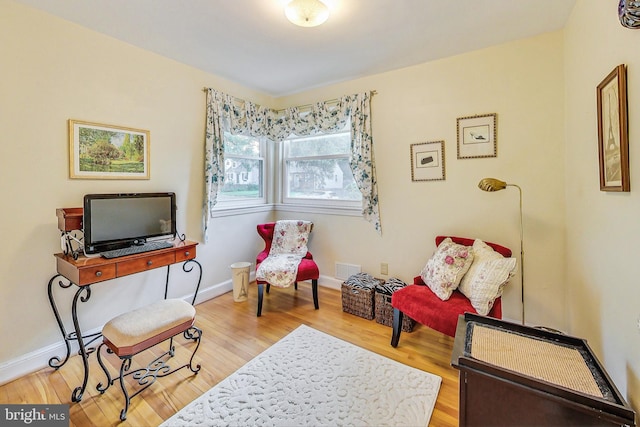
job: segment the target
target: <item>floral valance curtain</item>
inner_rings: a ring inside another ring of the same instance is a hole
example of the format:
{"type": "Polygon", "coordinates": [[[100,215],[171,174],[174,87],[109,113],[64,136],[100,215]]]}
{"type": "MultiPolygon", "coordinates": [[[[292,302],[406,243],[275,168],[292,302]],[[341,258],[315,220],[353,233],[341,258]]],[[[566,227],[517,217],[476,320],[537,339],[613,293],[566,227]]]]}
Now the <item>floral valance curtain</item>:
{"type": "Polygon", "coordinates": [[[224,182],[224,148],[223,135],[225,131],[257,137],[265,137],[273,141],[281,141],[293,134],[300,136],[337,132],[343,129],[350,118],[351,124],[351,151],[350,166],[356,182],[363,196],[363,217],[374,225],[377,231],[381,232],[378,204],[377,184],[371,134],[370,93],[362,93],[344,96],[334,102],[318,102],[312,105],[310,111],[301,112],[299,106],[277,111],[266,108],[247,101],[239,100],[209,87],[207,91],[207,111],[205,141],[205,186],[204,233],[205,241],[212,208],[216,205],[218,191],[224,182]]]}

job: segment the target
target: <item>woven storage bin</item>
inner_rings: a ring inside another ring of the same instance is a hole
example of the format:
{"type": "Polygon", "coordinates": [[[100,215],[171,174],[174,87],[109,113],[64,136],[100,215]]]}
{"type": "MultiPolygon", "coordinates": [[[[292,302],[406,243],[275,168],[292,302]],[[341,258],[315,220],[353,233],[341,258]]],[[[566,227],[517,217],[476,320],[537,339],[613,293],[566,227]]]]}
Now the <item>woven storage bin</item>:
{"type": "MultiPolygon", "coordinates": [[[[396,278],[391,278],[383,284],[376,285],[375,290],[375,299],[374,303],[375,309],[375,316],[376,322],[391,327],[393,324],[393,312],[394,310],[391,304],[392,293],[408,285],[401,280],[396,278]]],[[[404,314],[402,324],[402,331],[408,332],[412,332],[416,322],[404,314]]]]}
{"type": "Polygon", "coordinates": [[[349,277],[341,286],[342,294],[342,305],[343,311],[370,320],[374,318],[374,302],[375,286],[384,283],[384,280],[375,278],[366,273],[358,273],[349,277]]]}

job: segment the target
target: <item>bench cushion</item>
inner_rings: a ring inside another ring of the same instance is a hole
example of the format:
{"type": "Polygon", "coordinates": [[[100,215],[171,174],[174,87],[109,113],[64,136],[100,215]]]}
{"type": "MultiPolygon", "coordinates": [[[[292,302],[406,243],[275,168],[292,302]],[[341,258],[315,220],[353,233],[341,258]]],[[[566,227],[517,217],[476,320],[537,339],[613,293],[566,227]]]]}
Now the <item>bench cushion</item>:
{"type": "MultiPolygon", "coordinates": [[[[401,310],[406,315],[418,322],[452,337],[455,335],[458,316],[467,312],[477,314],[470,301],[456,289],[447,301],[442,301],[424,284],[420,278],[416,276],[415,281],[421,283],[407,286],[394,292],[392,296],[392,306],[401,310]]],[[[497,298],[488,316],[496,318],[502,318],[501,298],[497,298]]]]}
{"type": "Polygon", "coordinates": [[[194,323],[196,311],[192,305],[180,299],[166,299],[120,315],[110,320],[103,328],[102,333],[105,344],[118,356],[128,356],[133,355],[180,333],[191,327],[194,323]]]}

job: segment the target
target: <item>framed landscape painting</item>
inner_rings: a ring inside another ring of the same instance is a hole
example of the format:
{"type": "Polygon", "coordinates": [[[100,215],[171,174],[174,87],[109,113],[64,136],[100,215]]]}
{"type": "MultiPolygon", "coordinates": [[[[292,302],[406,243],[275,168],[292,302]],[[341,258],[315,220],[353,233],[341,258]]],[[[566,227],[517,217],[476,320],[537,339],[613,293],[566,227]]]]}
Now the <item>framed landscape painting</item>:
{"type": "Polygon", "coordinates": [[[150,179],[150,131],[74,120],[69,120],[70,160],[70,178],[77,179],[150,179]]]}

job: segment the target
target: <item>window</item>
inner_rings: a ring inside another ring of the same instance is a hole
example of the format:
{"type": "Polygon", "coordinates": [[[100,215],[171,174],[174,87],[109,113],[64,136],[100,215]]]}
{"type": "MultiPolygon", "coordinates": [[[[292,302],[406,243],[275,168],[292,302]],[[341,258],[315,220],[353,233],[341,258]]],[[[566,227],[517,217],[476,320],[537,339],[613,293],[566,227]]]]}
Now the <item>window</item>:
{"type": "Polygon", "coordinates": [[[225,131],[224,136],[225,164],[225,182],[218,195],[218,200],[222,206],[227,207],[231,205],[249,205],[264,204],[266,200],[264,188],[265,177],[264,172],[264,143],[257,138],[240,135],[234,135],[225,131]]]}
{"type": "Polygon", "coordinates": [[[344,131],[334,134],[303,137],[293,137],[285,141],[283,147],[282,176],[282,191],[284,204],[302,204],[346,208],[362,208],[362,196],[354,180],[349,164],[351,139],[348,124],[344,131]]]}

